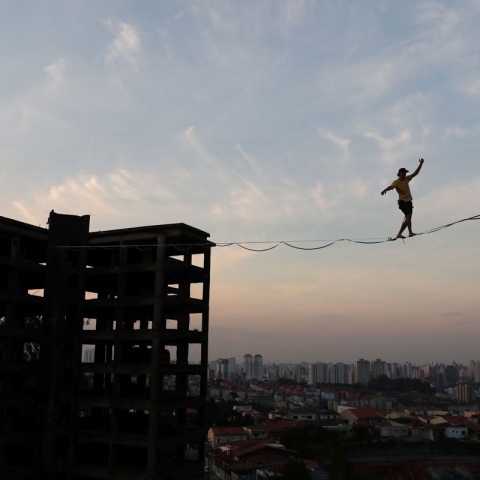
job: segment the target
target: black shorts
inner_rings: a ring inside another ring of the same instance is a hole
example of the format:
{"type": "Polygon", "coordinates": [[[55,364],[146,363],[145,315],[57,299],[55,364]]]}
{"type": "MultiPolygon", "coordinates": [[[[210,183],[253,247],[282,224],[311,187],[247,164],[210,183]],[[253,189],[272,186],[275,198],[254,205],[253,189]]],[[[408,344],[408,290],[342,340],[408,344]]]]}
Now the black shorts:
{"type": "Polygon", "coordinates": [[[413,206],[412,201],[404,202],[406,201],[398,200],[398,205],[400,210],[406,215],[411,215],[413,211],[413,206]]]}

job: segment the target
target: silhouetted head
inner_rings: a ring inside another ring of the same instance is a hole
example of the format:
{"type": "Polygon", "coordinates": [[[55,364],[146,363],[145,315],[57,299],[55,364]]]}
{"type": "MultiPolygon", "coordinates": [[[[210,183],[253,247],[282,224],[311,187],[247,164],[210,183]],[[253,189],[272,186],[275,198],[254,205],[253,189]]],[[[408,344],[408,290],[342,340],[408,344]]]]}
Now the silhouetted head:
{"type": "Polygon", "coordinates": [[[404,168],[400,168],[397,174],[398,177],[403,180],[408,172],[408,170],[404,168]]]}

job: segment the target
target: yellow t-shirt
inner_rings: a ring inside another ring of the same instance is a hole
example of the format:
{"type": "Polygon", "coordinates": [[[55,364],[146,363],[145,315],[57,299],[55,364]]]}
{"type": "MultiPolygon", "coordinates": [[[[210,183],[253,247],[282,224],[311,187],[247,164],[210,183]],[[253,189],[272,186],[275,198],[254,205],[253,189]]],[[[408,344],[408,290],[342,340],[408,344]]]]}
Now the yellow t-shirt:
{"type": "Polygon", "coordinates": [[[412,175],[407,175],[403,181],[399,179],[394,180],[391,185],[396,190],[399,195],[399,200],[406,201],[404,202],[412,201],[412,197],[411,192],[409,187],[409,183],[412,179],[412,175]]]}

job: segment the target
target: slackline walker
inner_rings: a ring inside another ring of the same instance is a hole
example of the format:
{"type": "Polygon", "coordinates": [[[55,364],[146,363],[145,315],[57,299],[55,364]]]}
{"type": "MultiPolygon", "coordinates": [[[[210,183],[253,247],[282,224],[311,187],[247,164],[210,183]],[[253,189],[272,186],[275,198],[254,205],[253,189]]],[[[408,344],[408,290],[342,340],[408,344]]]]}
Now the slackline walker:
{"type": "Polygon", "coordinates": [[[405,229],[408,229],[409,237],[412,237],[416,235],[412,230],[411,222],[413,211],[412,196],[409,185],[410,181],[419,174],[424,162],[423,158],[419,160],[419,165],[411,175],[407,175],[408,171],[406,168],[399,168],[397,175],[398,179],[394,180],[390,186],[384,189],[381,193],[381,195],[385,195],[389,191],[395,189],[399,196],[398,205],[400,210],[404,213],[405,217],[402,223],[396,238],[404,239],[403,233],[405,229]]]}

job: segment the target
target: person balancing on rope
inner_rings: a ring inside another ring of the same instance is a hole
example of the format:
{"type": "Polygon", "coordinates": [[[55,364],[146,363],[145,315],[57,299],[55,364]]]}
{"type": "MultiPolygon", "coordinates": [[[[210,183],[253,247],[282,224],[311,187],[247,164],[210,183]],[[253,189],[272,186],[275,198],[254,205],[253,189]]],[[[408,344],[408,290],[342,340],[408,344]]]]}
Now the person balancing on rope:
{"type": "Polygon", "coordinates": [[[413,211],[412,197],[409,185],[409,183],[420,171],[424,163],[424,159],[420,159],[418,168],[410,175],[407,175],[408,171],[404,168],[400,168],[397,174],[398,179],[394,180],[390,186],[384,189],[381,193],[381,195],[385,195],[389,191],[395,189],[399,196],[398,205],[400,210],[404,213],[405,217],[403,221],[399,232],[396,237],[401,239],[405,238],[402,234],[406,228],[408,229],[410,238],[416,235],[412,230],[412,224],[411,220],[413,211]]]}

